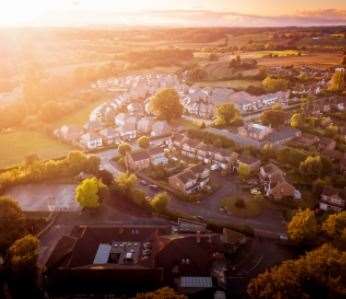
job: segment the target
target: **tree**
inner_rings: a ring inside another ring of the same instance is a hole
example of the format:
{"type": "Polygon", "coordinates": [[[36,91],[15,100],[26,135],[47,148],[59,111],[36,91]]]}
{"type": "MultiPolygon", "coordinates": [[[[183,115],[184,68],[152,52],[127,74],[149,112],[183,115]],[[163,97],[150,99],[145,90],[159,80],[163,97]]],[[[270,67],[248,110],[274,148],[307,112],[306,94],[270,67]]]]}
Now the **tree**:
{"type": "Polygon", "coordinates": [[[334,74],[331,79],[329,83],[328,90],[333,91],[335,92],[344,90],[345,86],[345,70],[341,68],[337,68],[339,69],[336,69],[334,74]]]}
{"type": "Polygon", "coordinates": [[[101,180],[103,184],[109,186],[114,182],[114,178],[112,173],[106,170],[99,170],[97,174],[97,178],[101,180]]]}
{"type": "Polygon", "coordinates": [[[300,163],[299,168],[299,172],[304,176],[308,176],[314,178],[320,177],[322,175],[324,168],[323,162],[320,156],[308,156],[304,161],[300,163]]]}
{"type": "Polygon", "coordinates": [[[292,218],[289,224],[287,229],[289,238],[293,241],[299,244],[305,241],[309,241],[314,239],[317,234],[319,229],[315,215],[313,211],[308,209],[304,210],[299,210],[292,218]]]}
{"type": "Polygon", "coordinates": [[[341,65],[346,66],[346,56],[343,56],[341,63],[341,65]]]}
{"type": "Polygon", "coordinates": [[[346,266],[346,252],[340,251],[329,244],[325,244],[320,247],[295,260],[284,261],[283,263],[268,270],[251,280],[248,286],[247,291],[250,297],[255,299],[280,298],[290,299],[299,298],[342,298],[342,294],[345,294],[346,290],[345,284],[341,283],[346,280],[346,273],[344,270],[346,266]]]}
{"type": "Polygon", "coordinates": [[[287,90],[289,86],[289,84],[288,80],[279,78],[277,79],[267,76],[262,82],[262,84],[266,91],[270,92],[274,92],[282,90],[287,90]]]}
{"type": "Polygon", "coordinates": [[[180,101],[179,96],[174,89],[163,89],[157,93],[157,94],[150,98],[149,103],[149,111],[153,114],[160,119],[170,121],[178,119],[182,116],[183,111],[183,107],[180,101]]]}
{"type": "Polygon", "coordinates": [[[98,208],[100,205],[102,200],[101,195],[102,191],[105,187],[105,186],[101,181],[94,177],[83,180],[78,186],[77,185],[75,198],[82,208],[86,208],[91,209],[98,208]]]}
{"type": "Polygon", "coordinates": [[[215,112],[214,119],[214,124],[217,126],[226,126],[231,125],[232,121],[237,118],[240,118],[240,114],[233,104],[226,103],[219,106],[217,108],[215,112]]]}
{"type": "Polygon", "coordinates": [[[188,297],[184,295],[177,294],[173,289],[166,287],[165,287],[152,292],[144,293],[140,293],[136,295],[136,299],[188,299],[188,297]]]}
{"type": "Polygon", "coordinates": [[[0,197],[0,253],[5,252],[12,243],[16,240],[24,235],[26,231],[25,226],[25,217],[22,211],[16,202],[7,197],[0,197]]]}
{"type": "Polygon", "coordinates": [[[131,145],[127,144],[129,143],[124,143],[124,142],[120,144],[119,143],[118,149],[118,153],[119,151],[120,155],[124,156],[132,150],[131,145]]]}
{"type": "Polygon", "coordinates": [[[328,216],[328,218],[324,221],[322,225],[322,229],[329,237],[337,242],[342,245],[344,250],[346,246],[346,211],[341,211],[343,212],[336,213],[328,216]]]}
{"type": "Polygon", "coordinates": [[[165,211],[168,203],[169,201],[169,197],[167,193],[165,192],[161,192],[157,194],[156,194],[152,200],[151,200],[150,204],[155,211],[161,213],[165,211]]]}
{"type": "Polygon", "coordinates": [[[291,118],[290,120],[290,124],[292,128],[301,128],[303,126],[304,122],[302,115],[299,113],[294,113],[291,118]]]}
{"type": "Polygon", "coordinates": [[[39,241],[35,236],[31,235],[27,235],[22,238],[15,241],[9,249],[9,259],[12,272],[20,275],[21,276],[31,276],[36,270],[36,264],[38,255],[38,251],[39,241]]]}
{"type": "Polygon", "coordinates": [[[244,180],[248,179],[251,175],[251,170],[249,166],[245,164],[241,163],[240,164],[238,167],[238,174],[242,180],[244,180]]]}
{"type": "Polygon", "coordinates": [[[269,125],[276,128],[277,127],[283,124],[286,117],[286,113],[282,108],[280,105],[274,105],[270,108],[272,109],[267,110],[262,113],[260,118],[262,123],[266,125],[269,125]]]}
{"type": "Polygon", "coordinates": [[[150,143],[150,138],[147,136],[140,136],[142,137],[138,138],[137,142],[140,148],[141,147],[143,149],[147,149],[149,147],[150,143]]]}
{"type": "Polygon", "coordinates": [[[115,181],[119,191],[125,194],[132,190],[137,183],[137,176],[134,174],[127,172],[123,173],[122,173],[117,176],[115,181]]]}

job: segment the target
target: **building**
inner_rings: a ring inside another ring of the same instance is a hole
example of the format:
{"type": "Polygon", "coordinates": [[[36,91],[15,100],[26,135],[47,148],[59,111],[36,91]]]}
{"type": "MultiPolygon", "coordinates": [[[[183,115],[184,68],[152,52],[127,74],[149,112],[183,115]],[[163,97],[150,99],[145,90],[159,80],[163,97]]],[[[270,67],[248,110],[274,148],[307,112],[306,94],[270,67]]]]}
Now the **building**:
{"type": "Polygon", "coordinates": [[[241,136],[248,137],[254,139],[258,141],[261,141],[268,137],[273,131],[273,129],[269,127],[263,125],[252,123],[239,128],[238,131],[239,135],[241,136]]]}
{"type": "Polygon", "coordinates": [[[197,178],[195,177],[193,172],[191,170],[187,169],[175,175],[169,177],[168,180],[169,184],[175,189],[185,194],[189,194],[197,192],[198,190],[197,178]]]}
{"type": "Polygon", "coordinates": [[[190,167],[186,169],[179,173],[169,177],[168,180],[169,184],[175,189],[185,194],[191,194],[207,188],[210,180],[210,172],[208,168],[202,164],[197,164],[190,167]]]}
{"type": "Polygon", "coordinates": [[[208,288],[210,288],[211,276],[213,269],[213,262],[222,256],[223,246],[220,235],[208,233],[177,234],[171,235],[169,226],[154,227],[148,226],[100,226],[96,227],[84,226],[78,226],[73,229],[70,235],[63,236],[53,248],[45,265],[45,275],[49,292],[55,294],[72,293],[105,292],[121,288],[126,292],[144,288],[158,288],[164,285],[170,285],[174,287],[183,287],[189,285],[200,277],[209,282],[208,288]]]}
{"type": "Polygon", "coordinates": [[[82,135],[79,142],[82,147],[87,150],[93,150],[99,148],[103,146],[103,142],[102,138],[99,134],[91,132],[82,135]]]}
{"type": "Polygon", "coordinates": [[[169,161],[164,151],[164,148],[160,146],[157,146],[157,147],[149,149],[148,152],[148,153],[150,157],[151,165],[157,166],[161,165],[165,165],[168,164],[169,161]]]}
{"type": "Polygon", "coordinates": [[[346,206],[346,190],[340,190],[330,187],[325,187],[321,195],[321,197],[319,205],[321,210],[339,212],[345,210],[346,206]]]}
{"type": "Polygon", "coordinates": [[[130,170],[137,171],[139,171],[148,168],[150,165],[150,160],[151,162],[150,156],[146,150],[139,150],[139,151],[128,153],[126,155],[125,162],[127,166],[130,170]]]}
{"type": "Polygon", "coordinates": [[[172,134],[172,129],[170,125],[169,125],[167,121],[156,121],[152,126],[151,137],[160,137],[167,136],[172,134]]]}
{"type": "Polygon", "coordinates": [[[105,145],[112,145],[116,144],[120,142],[120,132],[113,128],[106,128],[102,130],[99,133],[102,138],[104,146],[105,145]]]}
{"type": "Polygon", "coordinates": [[[77,126],[69,126],[65,125],[60,128],[59,128],[54,131],[54,135],[58,138],[68,142],[74,144],[78,143],[83,133],[83,129],[77,126]]]}

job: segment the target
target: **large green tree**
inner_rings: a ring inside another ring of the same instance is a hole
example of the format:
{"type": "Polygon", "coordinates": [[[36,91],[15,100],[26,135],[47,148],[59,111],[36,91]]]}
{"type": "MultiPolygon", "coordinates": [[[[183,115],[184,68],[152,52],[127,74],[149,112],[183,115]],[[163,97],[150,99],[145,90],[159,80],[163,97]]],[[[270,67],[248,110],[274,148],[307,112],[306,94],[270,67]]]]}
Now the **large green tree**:
{"type": "Polygon", "coordinates": [[[166,287],[165,287],[152,292],[144,293],[140,293],[136,295],[136,299],[188,299],[188,297],[184,295],[176,293],[173,289],[166,287]]]}
{"type": "Polygon", "coordinates": [[[228,103],[220,105],[216,108],[214,118],[214,122],[216,126],[227,126],[232,125],[233,121],[240,118],[240,114],[238,109],[232,104],[228,103]]]}
{"type": "Polygon", "coordinates": [[[150,204],[154,210],[160,213],[165,211],[168,203],[169,201],[169,195],[165,192],[161,192],[157,194],[156,194],[151,201],[150,204]]]}
{"type": "Polygon", "coordinates": [[[315,238],[319,230],[319,228],[314,212],[308,209],[304,210],[299,210],[292,218],[288,225],[287,230],[289,239],[298,244],[302,243],[306,241],[310,241],[315,238]]]}
{"type": "Polygon", "coordinates": [[[262,82],[262,84],[266,91],[270,92],[274,92],[282,90],[287,90],[289,86],[289,84],[288,80],[279,78],[274,78],[267,76],[262,82]]]}
{"type": "Polygon", "coordinates": [[[286,113],[282,108],[281,105],[274,105],[269,109],[267,110],[262,113],[260,118],[263,124],[272,126],[273,127],[277,127],[283,124],[287,114],[286,113]]]}
{"type": "Polygon", "coordinates": [[[25,217],[22,211],[16,202],[7,197],[0,197],[0,252],[5,252],[12,243],[16,240],[24,235],[26,231],[25,224],[25,217]]]}
{"type": "Polygon", "coordinates": [[[115,180],[116,186],[118,187],[119,191],[125,194],[129,192],[134,188],[137,183],[137,176],[134,174],[127,172],[126,172],[118,175],[115,180]]]}
{"type": "Polygon", "coordinates": [[[149,147],[150,143],[150,138],[147,136],[142,136],[140,137],[139,137],[137,141],[140,148],[141,147],[143,149],[147,149],[149,147]]]}
{"type": "Polygon", "coordinates": [[[102,191],[105,187],[105,186],[101,181],[94,177],[90,178],[88,178],[84,180],[77,186],[76,191],[75,197],[76,201],[80,204],[81,207],[86,208],[97,208],[100,206],[102,198],[101,199],[102,191]]]}
{"type": "Polygon", "coordinates": [[[328,89],[331,91],[341,91],[345,89],[345,70],[340,68],[341,69],[336,69],[334,74],[331,79],[329,83],[328,89]]]}
{"type": "Polygon", "coordinates": [[[38,255],[38,251],[39,241],[35,236],[31,235],[27,235],[22,238],[15,241],[9,249],[9,259],[12,272],[21,275],[31,275],[35,272],[38,255]]]}
{"type": "Polygon", "coordinates": [[[341,298],[346,292],[345,279],[346,281],[346,252],[338,250],[329,244],[325,244],[320,247],[295,260],[291,260],[285,261],[281,264],[266,271],[250,281],[247,291],[250,297],[256,299],[267,299],[271,298],[280,299],[311,298],[324,298],[328,299],[337,298],[341,298]]]}
{"type": "Polygon", "coordinates": [[[183,111],[183,107],[180,100],[178,93],[173,89],[163,89],[156,94],[150,98],[149,104],[149,108],[150,112],[160,119],[170,121],[178,119],[182,116],[183,111]]]}
{"type": "Polygon", "coordinates": [[[322,159],[320,156],[308,156],[304,161],[300,163],[299,168],[299,172],[300,172],[302,176],[307,176],[315,178],[320,177],[324,171],[324,167],[322,159]]]}
{"type": "Polygon", "coordinates": [[[131,152],[132,149],[130,144],[124,142],[120,144],[119,143],[118,150],[118,151],[120,155],[124,156],[128,153],[131,152]]]}
{"type": "Polygon", "coordinates": [[[290,123],[291,127],[294,128],[301,128],[303,126],[304,122],[302,115],[299,113],[295,113],[291,116],[290,123]]]}
{"type": "Polygon", "coordinates": [[[329,215],[327,219],[323,222],[322,226],[322,230],[332,239],[333,239],[338,245],[339,243],[344,251],[346,248],[346,211],[341,211],[343,212],[340,212],[329,215]]]}

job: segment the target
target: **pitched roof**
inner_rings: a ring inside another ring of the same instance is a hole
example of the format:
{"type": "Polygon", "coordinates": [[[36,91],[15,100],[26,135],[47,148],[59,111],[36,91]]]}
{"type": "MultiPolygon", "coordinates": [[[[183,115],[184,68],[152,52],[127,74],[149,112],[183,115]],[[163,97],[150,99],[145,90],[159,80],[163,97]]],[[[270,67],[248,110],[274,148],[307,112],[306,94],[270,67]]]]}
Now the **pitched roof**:
{"type": "Polygon", "coordinates": [[[141,150],[134,152],[130,153],[131,156],[134,161],[139,161],[143,160],[150,159],[150,156],[146,150],[141,150]]]}

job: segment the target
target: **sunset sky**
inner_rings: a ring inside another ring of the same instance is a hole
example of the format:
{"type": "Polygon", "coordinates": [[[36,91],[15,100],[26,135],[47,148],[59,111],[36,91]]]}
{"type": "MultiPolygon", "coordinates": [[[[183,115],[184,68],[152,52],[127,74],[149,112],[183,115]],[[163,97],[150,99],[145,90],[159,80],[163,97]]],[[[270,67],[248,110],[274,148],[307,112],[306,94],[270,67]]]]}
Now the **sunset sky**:
{"type": "Polygon", "coordinates": [[[175,22],[179,25],[199,24],[201,20],[213,22],[213,18],[219,20],[220,25],[245,25],[250,21],[250,25],[262,24],[279,22],[278,17],[286,17],[280,22],[293,22],[293,17],[297,17],[302,21],[307,22],[311,20],[312,24],[320,22],[324,24],[342,23],[346,18],[346,0],[291,0],[287,1],[269,0],[169,0],[162,1],[154,0],[6,0],[1,0],[0,19],[0,25],[12,26],[21,25],[86,25],[108,23],[134,25],[143,23],[148,25],[159,24],[173,25],[175,22]],[[112,20],[109,15],[118,16],[112,20]],[[204,13],[210,11],[210,16],[204,13]],[[159,16],[158,12],[164,14],[159,16]]]}

